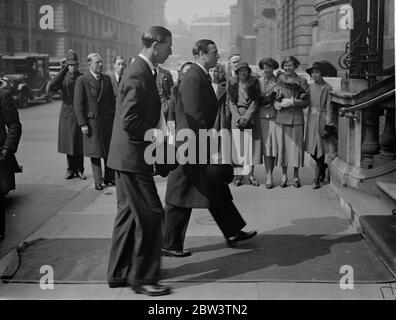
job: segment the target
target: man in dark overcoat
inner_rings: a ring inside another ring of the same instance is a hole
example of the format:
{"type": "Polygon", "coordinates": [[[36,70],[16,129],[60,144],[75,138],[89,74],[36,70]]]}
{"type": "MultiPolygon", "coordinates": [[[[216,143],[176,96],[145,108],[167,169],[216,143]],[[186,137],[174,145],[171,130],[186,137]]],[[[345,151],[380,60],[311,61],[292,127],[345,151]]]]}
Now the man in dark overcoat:
{"type": "Polygon", "coordinates": [[[113,88],[115,98],[117,97],[119,85],[120,83],[126,67],[126,62],[125,58],[121,56],[118,56],[113,59],[113,69],[111,73],[109,74],[113,88]]]}
{"type": "Polygon", "coordinates": [[[15,188],[15,173],[20,171],[18,164],[15,157],[21,136],[22,132],[22,126],[20,122],[18,112],[11,94],[7,90],[0,89],[0,241],[4,239],[5,233],[5,223],[6,225],[5,212],[4,195],[15,188]]]}
{"type": "Polygon", "coordinates": [[[157,86],[158,92],[160,96],[162,108],[165,118],[166,119],[168,118],[169,108],[171,97],[171,90],[174,85],[174,81],[173,80],[172,75],[169,70],[163,68],[159,66],[156,67],[157,73],[157,86]]]}
{"type": "Polygon", "coordinates": [[[95,190],[103,190],[103,181],[105,185],[110,184],[115,185],[114,176],[114,171],[107,166],[107,162],[115,112],[115,100],[112,83],[109,76],[102,73],[103,64],[102,59],[98,53],[91,53],[87,58],[90,67],[90,71],[77,79],[74,97],[74,108],[78,123],[83,134],[83,146],[84,156],[91,158],[92,169],[95,183],[95,190]],[[103,178],[101,160],[104,159],[105,168],[104,179],[103,178]]]}
{"type": "Polygon", "coordinates": [[[164,62],[172,52],[172,35],[168,29],[156,26],[151,28],[142,36],[143,50],[126,71],[121,82],[117,99],[116,112],[108,164],[112,168],[116,170],[116,185],[118,210],[114,225],[108,271],[108,283],[111,288],[129,286],[136,292],[154,296],[169,294],[171,288],[159,284],[160,276],[160,263],[162,240],[162,225],[164,212],[153,177],[153,166],[148,164],[145,160],[144,153],[150,142],[145,140],[146,131],[158,129],[161,118],[161,102],[156,85],[156,73],[155,64],[164,62]]]}
{"type": "Polygon", "coordinates": [[[79,64],[78,57],[74,50],[69,50],[66,56],[65,67],[56,75],[54,79],[50,81],[48,88],[49,91],[62,91],[62,104],[59,118],[58,137],[58,152],[67,155],[67,170],[65,178],[67,180],[77,177],[85,181],[84,169],[83,136],[77,121],[73,107],[74,91],[77,78],[83,74],[78,71],[79,64]]]}
{"type": "MultiPolygon", "coordinates": [[[[249,239],[256,235],[256,231],[248,232],[242,231],[246,224],[232,201],[232,196],[227,184],[221,185],[215,185],[202,178],[203,165],[186,164],[180,166],[175,170],[171,172],[168,178],[166,196],[164,242],[162,251],[164,255],[176,257],[185,257],[192,253],[183,249],[185,236],[192,208],[207,208],[210,212],[224,235],[230,247],[234,247],[238,241],[249,239]]],[[[218,51],[214,42],[210,40],[199,40],[192,51],[196,61],[182,79],[179,90],[179,97],[175,112],[176,132],[185,129],[191,129],[195,134],[198,140],[200,129],[211,130],[214,126],[219,108],[217,98],[212,86],[209,70],[217,65],[219,57],[218,51]]],[[[199,148],[196,144],[197,155],[199,148]]]]}

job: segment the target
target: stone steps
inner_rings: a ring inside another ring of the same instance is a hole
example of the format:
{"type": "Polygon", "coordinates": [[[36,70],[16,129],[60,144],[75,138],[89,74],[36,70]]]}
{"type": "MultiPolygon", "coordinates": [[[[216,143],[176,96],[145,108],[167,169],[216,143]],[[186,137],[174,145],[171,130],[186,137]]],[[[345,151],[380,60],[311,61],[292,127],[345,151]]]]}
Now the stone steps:
{"type": "Polygon", "coordinates": [[[378,183],[377,181],[377,186],[380,192],[380,197],[384,202],[386,205],[390,207],[394,215],[395,213],[396,215],[396,183],[394,182],[389,182],[379,181],[378,183]]]}
{"type": "Polygon", "coordinates": [[[392,181],[383,181],[377,182],[378,192],[378,196],[361,192],[356,189],[348,187],[341,187],[333,185],[334,190],[340,199],[341,206],[343,210],[354,225],[362,234],[366,239],[370,245],[380,258],[392,271],[396,276],[396,215],[394,215],[396,207],[396,183],[392,181]]]}
{"type": "Polygon", "coordinates": [[[365,237],[375,248],[381,258],[388,266],[392,270],[395,275],[396,273],[396,216],[370,216],[368,215],[360,217],[360,221],[361,229],[362,233],[365,237]]]}

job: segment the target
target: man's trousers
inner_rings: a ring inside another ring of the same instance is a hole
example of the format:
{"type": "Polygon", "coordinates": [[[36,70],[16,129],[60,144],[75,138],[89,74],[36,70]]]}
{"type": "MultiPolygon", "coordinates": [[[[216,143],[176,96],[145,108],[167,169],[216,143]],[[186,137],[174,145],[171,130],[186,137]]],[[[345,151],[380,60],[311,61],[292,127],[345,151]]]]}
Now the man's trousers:
{"type": "Polygon", "coordinates": [[[160,277],[160,264],[162,240],[162,226],[164,211],[157,190],[154,180],[150,173],[129,173],[116,171],[116,187],[118,212],[115,221],[113,232],[112,243],[108,271],[108,282],[118,284],[123,283],[132,287],[156,283],[160,277]]]}

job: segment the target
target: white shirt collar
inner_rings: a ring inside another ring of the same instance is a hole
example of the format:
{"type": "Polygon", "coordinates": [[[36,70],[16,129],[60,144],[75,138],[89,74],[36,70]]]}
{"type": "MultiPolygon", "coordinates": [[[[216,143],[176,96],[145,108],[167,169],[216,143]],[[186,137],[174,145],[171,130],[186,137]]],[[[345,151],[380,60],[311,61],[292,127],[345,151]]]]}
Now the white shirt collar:
{"type": "Polygon", "coordinates": [[[141,57],[149,66],[154,76],[155,73],[154,72],[155,67],[149,58],[145,56],[141,53],[139,53],[139,57],[141,57]]]}
{"type": "Polygon", "coordinates": [[[96,80],[98,80],[98,77],[100,77],[100,75],[96,74],[91,71],[89,72],[93,75],[96,80]]]}
{"type": "Polygon", "coordinates": [[[121,77],[119,73],[115,72],[114,73],[115,77],[118,82],[120,78],[121,77]]]}
{"type": "Polygon", "coordinates": [[[205,74],[209,75],[207,74],[209,74],[207,70],[200,64],[197,62],[195,62],[196,64],[204,70],[205,74]]]}

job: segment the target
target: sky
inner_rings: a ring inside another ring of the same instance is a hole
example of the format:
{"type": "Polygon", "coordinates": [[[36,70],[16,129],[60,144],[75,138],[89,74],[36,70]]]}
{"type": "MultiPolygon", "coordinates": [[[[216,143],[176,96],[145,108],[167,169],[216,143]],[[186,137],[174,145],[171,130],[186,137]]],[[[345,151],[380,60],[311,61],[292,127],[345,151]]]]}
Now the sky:
{"type": "Polygon", "coordinates": [[[229,7],[232,5],[237,3],[237,0],[167,0],[165,6],[165,17],[168,23],[173,23],[178,21],[179,18],[186,22],[190,22],[194,18],[194,14],[200,17],[210,16],[211,13],[216,14],[229,15],[230,12],[229,7]]]}

